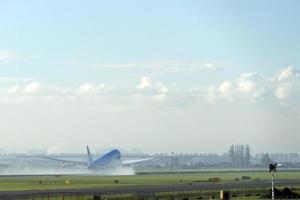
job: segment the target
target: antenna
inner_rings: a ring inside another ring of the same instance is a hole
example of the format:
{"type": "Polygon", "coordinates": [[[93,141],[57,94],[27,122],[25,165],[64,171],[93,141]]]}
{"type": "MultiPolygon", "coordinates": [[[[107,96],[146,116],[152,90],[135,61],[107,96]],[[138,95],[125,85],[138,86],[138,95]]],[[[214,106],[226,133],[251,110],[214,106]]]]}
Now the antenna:
{"type": "Polygon", "coordinates": [[[279,164],[276,163],[272,164],[272,162],[269,166],[269,172],[271,173],[272,179],[272,183],[271,181],[272,187],[272,200],[276,199],[275,198],[274,189],[274,176],[276,171],[277,173],[277,166],[281,166],[283,165],[279,163],[279,164]]]}

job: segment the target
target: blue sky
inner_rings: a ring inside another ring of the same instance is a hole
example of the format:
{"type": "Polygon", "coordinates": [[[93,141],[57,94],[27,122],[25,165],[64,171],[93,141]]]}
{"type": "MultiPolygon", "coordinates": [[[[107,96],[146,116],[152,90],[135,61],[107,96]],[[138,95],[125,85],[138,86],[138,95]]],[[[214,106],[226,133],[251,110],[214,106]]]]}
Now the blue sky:
{"type": "MultiPolygon", "coordinates": [[[[232,76],[245,71],[257,71],[267,74],[288,65],[298,65],[297,52],[299,52],[299,6],[297,1],[236,1],[92,1],[86,2],[78,1],[8,1],[1,4],[1,26],[0,41],[2,49],[16,52],[23,54],[25,58],[15,62],[1,63],[3,76],[32,76],[46,81],[73,82],[85,81],[89,79],[99,80],[103,79],[108,81],[112,78],[121,79],[114,70],[95,71],[86,66],[92,63],[121,63],[144,62],[166,60],[218,62],[230,69],[230,74],[225,72],[219,76],[232,76]],[[70,65],[70,61],[75,60],[84,64],[81,67],[70,65]],[[70,73],[75,77],[69,77],[70,73]]],[[[132,72],[123,70],[124,81],[132,76],[132,72]]],[[[180,75],[174,74],[175,78],[180,75]]]]}
{"type": "MultiPolygon", "coordinates": [[[[17,119],[0,116],[9,126],[5,129],[11,136],[2,136],[10,142],[21,132],[30,139],[36,138],[40,130],[48,140],[36,143],[37,148],[57,144],[70,145],[63,149],[79,150],[82,140],[76,139],[66,142],[72,133],[79,133],[85,126],[87,133],[86,144],[104,137],[112,138],[94,145],[104,146],[117,141],[114,145],[126,148],[142,148],[153,153],[152,144],[144,145],[144,137],[151,143],[151,134],[158,136],[164,133],[166,142],[174,129],[178,137],[185,141],[187,147],[177,151],[200,152],[194,138],[204,138],[207,144],[214,141],[211,135],[220,134],[221,130],[230,130],[227,143],[223,144],[220,139],[218,148],[203,146],[202,151],[222,151],[233,141],[237,143],[252,143],[260,151],[273,151],[272,147],[256,141],[257,136],[276,130],[278,134],[277,143],[282,142],[282,132],[288,131],[293,136],[300,130],[294,119],[300,119],[299,114],[300,75],[299,66],[300,38],[300,1],[277,0],[227,1],[215,0],[207,1],[193,0],[109,1],[19,1],[4,1],[0,3],[0,106],[12,108],[8,112],[14,113],[17,119]],[[206,127],[193,122],[187,130],[190,139],[185,139],[181,114],[189,119],[209,117],[206,127]],[[237,128],[235,122],[245,112],[250,123],[237,128]],[[122,127],[127,124],[132,124],[128,129],[128,141],[120,141],[122,127]],[[143,121],[138,125],[134,126],[131,121],[151,117],[162,121],[151,121],[150,125],[143,121]],[[256,123],[255,119],[267,120],[265,126],[254,127],[256,123]],[[33,116],[41,116],[43,126],[31,124],[37,119],[33,116]],[[55,121],[44,113],[52,113],[51,109],[57,110],[55,121]],[[9,125],[14,124],[16,119],[22,129],[10,129],[9,125]],[[215,130],[214,117],[220,121],[220,130],[215,130]],[[283,121],[276,129],[270,121],[283,121]],[[22,116],[32,116],[28,122],[22,122],[22,116]],[[69,127],[57,120],[69,120],[69,127]],[[165,117],[169,111],[174,114],[170,119],[165,117]],[[54,126],[59,127],[54,134],[50,129],[54,126]],[[81,116],[85,116],[96,121],[89,122],[81,116]],[[130,142],[134,138],[138,138],[139,143],[130,142]],[[231,123],[224,123],[228,118],[232,119],[231,123]],[[243,137],[251,132],[253,137],[243,137]],[[169,127],[175,122],[177,128],[169,127]],[[62,135],[62,139],[58,140],[56,135],[62,135]],[[160,123],[166,119],[165,125],[160,123]]],[[[172,144],[157,148],[162,151],[171,151],[178,146],[175,139],[172,144]]],[[[287,150],[283,144],[281,151],[299,151],[292,144],[287,150]]],[[[3,142],[2,146],[12,149],[16,147],[8,142],[3,142]]],[[[21,151],[30,147],[19,145],[21,151]]],[[[267,140],[269,133],[263,138],[267,140]]]]}

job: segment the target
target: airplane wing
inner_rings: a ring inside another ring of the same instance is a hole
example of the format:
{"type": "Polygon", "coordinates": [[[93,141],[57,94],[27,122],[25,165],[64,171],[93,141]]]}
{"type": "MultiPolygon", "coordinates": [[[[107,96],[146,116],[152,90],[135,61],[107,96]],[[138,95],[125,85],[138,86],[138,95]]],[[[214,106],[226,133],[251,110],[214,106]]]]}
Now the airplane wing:
{"type": "Polygon", "coordinates": [[[129,165],[138,163],[154,159],[154,157],[150,157],[150,158],[139,159],[131,160],[124,160],[122,161],[122,165],[129,165]]]}
{"type": "Polygon", "coordinates": [[[87,162],[79,161],[74,161],[61,159],[49,157],[43,156],[44,157],[40,157],[42,158],[56,161],[64,163],[67,163],[75,165],[82,165],[87,166],[87,162]]]}

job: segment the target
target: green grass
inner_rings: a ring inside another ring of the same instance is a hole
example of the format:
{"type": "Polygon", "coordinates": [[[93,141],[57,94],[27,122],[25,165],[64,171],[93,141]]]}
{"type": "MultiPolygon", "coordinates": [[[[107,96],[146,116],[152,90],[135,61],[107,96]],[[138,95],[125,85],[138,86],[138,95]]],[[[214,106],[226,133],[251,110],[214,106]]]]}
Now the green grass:
{"type": "MultiPolygon", "coordinates": [[[[133,185],[156,185],[163,184],[186,183],[190,183],[194,181],[208,181],[208,177],[219,177],[223,181],[233,181],[237,178],[241,178],[241,176],[249,176],[253,179],[259,178],[260,180],[266,179],[270,179],[270,174],[267,172],[251,172],[210,172],[188,173],[170,173],[162,174],[164,173],[155,174],[128,176],[55,176],[48,176],[16,177],[0,177],[0,191],[25,190],[30,190],[35,189],[39,190],[43,189],[70,188],[80,188],[103,187],[117,187],[133,185]],[[66,180],[70,181],[69,185],[64,184],[66,180]],[[114,180],[119,180],[119,183],[115,183],[114,180]]],[[[300,171],[284,171],[276,173],[276,179],[288,179],[293,180],[300,179],[300,171]]]]}

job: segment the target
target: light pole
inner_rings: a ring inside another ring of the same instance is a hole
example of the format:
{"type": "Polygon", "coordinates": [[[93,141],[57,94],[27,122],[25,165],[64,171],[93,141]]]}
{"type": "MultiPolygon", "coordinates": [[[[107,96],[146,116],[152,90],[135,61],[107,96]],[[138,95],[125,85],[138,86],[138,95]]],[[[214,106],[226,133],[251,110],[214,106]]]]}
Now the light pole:
{"type": "Polygon", "coordinates": [[[270,164],[269,167],[269,172],[271,173],[272,179],[272,190],[271,188],[272,192],[272,200],[276,199],[275,198],[274,189],[274,175],[277,170],[277,163],[273,164],[270,164]]]}

